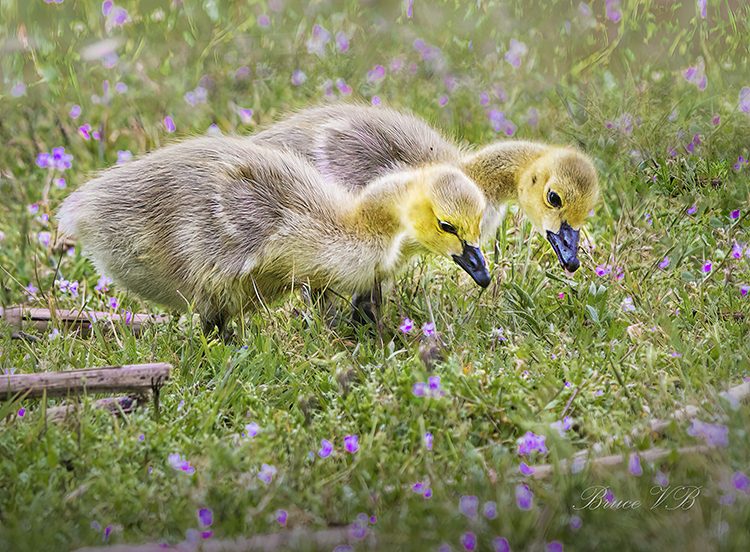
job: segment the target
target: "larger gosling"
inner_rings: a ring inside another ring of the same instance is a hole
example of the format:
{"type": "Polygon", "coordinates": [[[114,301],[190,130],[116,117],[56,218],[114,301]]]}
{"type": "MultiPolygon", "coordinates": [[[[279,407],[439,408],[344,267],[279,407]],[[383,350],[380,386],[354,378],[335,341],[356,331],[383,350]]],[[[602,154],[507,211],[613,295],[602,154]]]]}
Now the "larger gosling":
{"type": "Polygon", "coordinates": [[[227,320],[304,283],[317,290],[332,289],[345,295],[370,290],[374,280],[389,280],[400,271],[413,255],[426,251],[453,258],[484,288],[491,278],[479,247],[479,227],[486,202],[480,190],[460,171],[446,164],[390,173],[357,193],[323,180],[318,170],[298,154],[236,138],[212,137],[193,139],[160,149],[137,160],[114,166],[72,193],[63,203],[58,214],[60,235],[78,238],[99,272],[145,299],[184,311],[191,303],[201,317],[206,333],[216,327],[225,335],[227,320]]]}
{"type": "Polygon", "coordinates": [[[592,161],[588,156],[575,149],[534,142],[509,140],[496,142],[474,151],[457,146],[419,117],[387,108],[348,104],[333,104],[304,110],[252,137],[255,142],[287,145],[302,153],[316,165],[327,182],[335,182],[350,189],[357,189],[367,185],[375,178],[396,170],[447,163],[460,168],[476,182],[487,198],[487,206],[481,228],[482,237],[494,236],[505,212],[507,201],[516,201],[537,230],[548,239],[562,267],[571,272],[579,269],[578,249],[580,228],[598,200],[600,193],[598,177],[592,161]]]}

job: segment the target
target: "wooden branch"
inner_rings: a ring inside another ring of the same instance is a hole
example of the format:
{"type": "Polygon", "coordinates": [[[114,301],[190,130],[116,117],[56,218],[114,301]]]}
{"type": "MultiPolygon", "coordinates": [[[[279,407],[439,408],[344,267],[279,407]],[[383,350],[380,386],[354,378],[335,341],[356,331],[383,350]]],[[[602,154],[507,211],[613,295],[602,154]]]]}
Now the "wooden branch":
{"type": "MultiPolygon", "coordinates": [[[[194,550],[204,552],[270,552],[313,548],[317,549],[330,550],[338,545],[345,544],[355,545],[361,543],[357,548],[376,549],[376,538],[372,531],[368,531],[367,536],[363,539],[357,539],[350,536],[348,527],[315,531],[299,528],[284,530],[276,534],[258,535],[230,540],[208,539],[199,543],[194,550]]],[[[138,545],[117,545],[81,548],[74,552],[151,552],[180,551],[186,549],[177,544],[165,547],[155,544],[142,544],[138,545]]]]}
{"type": "MultiPolygon", "coordinates": [[[[566,460],[562,460],[559,465],[559,472],[563,474],[573,473],[592,466],[597,467],[623,465],[629,458],[631,453],[605,456],[597,458],[588,458],[584,455],[579,454],[572,461],[566,460]]],[[[670,454],[673,450],[658,447],[642,451],[638,451],[637,454],[644,462],[654,462],[670,454]]],[[[532,466],[533,470],[533,477],[536,479],[542,479],[554,474],[554,466],[550,464],[532,466]]],[[[675,449],[680,455],[689,454],[705,454],[714,448],[704,445],[687,447],[675,449]]],[[[588,453],[588,450],[583,452],[588,453]]]]}
{"type": "MultiPolygon", "coordinates": [[[[104,398],[94,401],[91,405],[93,408],[106,410],[115,415],[119,415],[121,411],[126,414],[132,412],[141,403],[142,399],[135,395],[129,396],[104,398]]],[[[51,422],[56,422],[64,420],[67,416],[73,413],[79,409],[82,404],[78,403],[48,408],[46,410],[47,420],[51,422]]]]}
{"type": "Polygon", "coordinates": [[[172,365],[164,363],[154,364],[126,365],[121,366],[29,374],[0,375],[0,400],[12,399],[17,394],[31,390],[27,398],[40,398],[46,390],[47,397],[65,396],[69,394],[123,392],[145,393],[155,387],[159,387],[169,379],[172,365]]]}
{"type": "Polygon", "coordinates": [[[57,310],[52,313],[50,309],[21,306],[14,306],[4,309],[0,307],[0,316],[10,325],[13,330],[19,331],[25,329],[35,329],[42,332],[48,329],[52,320],[58,320],[70,331],[80,331],[83,336],[87,336],[90,332],[89,325],[95,321],[104,320],[109,324],[113,322],[122,322],[132,329],[135,335],[140,335],[148,324],[152,322],[158,323],[166,321],[168,317],[133,313],[129,322],[125,322],[125,315],[98,311],[81,311],[57,310]]]}

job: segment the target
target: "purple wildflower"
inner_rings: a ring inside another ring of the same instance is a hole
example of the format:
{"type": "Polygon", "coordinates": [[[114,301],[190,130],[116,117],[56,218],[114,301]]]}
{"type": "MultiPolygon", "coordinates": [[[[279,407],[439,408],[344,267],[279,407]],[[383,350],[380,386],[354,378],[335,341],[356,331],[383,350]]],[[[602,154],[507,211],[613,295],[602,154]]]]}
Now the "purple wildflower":
{"type": "Polygon", "coordinates": [[[473,519],[477,519],[477,510],[479,502],[478,498],[472,495],[472,496],[465,495],[460,498],[458,508],[460,513],[464,515],[473,519]]]}
{"type": "Polygon", "coordinates": [[[112,0],[105,0],[102,5],[102,12],[104,16],[108,16],[111,14],[114,7],[114,4],[112,0]]]}
{"type": "Polygon", "coordinates": [[[518,454],[530,454],[535,451],[537,451],[541,454],[547,454],[547,448],[545,444],[546,437],[537,435],[529,431],[521,438],[518,441],[518,454]]]}
{"type": "Polygon", "coordinates": [[[521,63],[521,58],[525,56],[528,50],[526,45],[522,42],[516,41],[515,39],[511,39],[510,46],[508,51],[505,55],[505,60],[517,69],[521,63]]]}
{"type": "Polygon", "coordinates": [[[331,454],[333,447],[331,442],[325,439],[321,439],[321,447],[318,452],[318,455],[322,458],[327,458],[331,454]]]}
{"type": "Polygon", "coordinates": [[[117,309],[119,305],[118,299],[115,297],[110,297],[108,301],[109,306],[113,309],[117,309]]]}
{"type": "Polygon", "coordinates": [[[70,117],[75,118],[77,118],[81,113],[81,107],[78,105],[74,105],[71,109],[70,114],[69,112],[70,117]]]}
{"type": "MultiPolygon", "coordinates": [[[[108,51],[102,58],[102,62],[104,67],[109,69],[117,65],[119,58],[117,54],[112,51],[108,51]]],[[[99,103],[98,101],[93,103],[99,103]]],[[[93,101],[93,95],[92,98],[93,101]]]]}
{"type": "Polygon", "coordinates": [[[445,397],[446,393],[442,384],[440,380],[440,376],[435,376],[428,379],[428,383],[429,395],[436,398],[445,397]]]}
{"type": "Polygon", "coordinates": [[[689,208],[686,212],[688,215],[692,215],[696,213],[698,209],[697,207],[698,206],[694,204],[693,206],[689,208]]]}
{"type": "Polygon", "coordinates": [[[447,105],[448,101],[448,97],[446,95],[442,95],[439,100],[439,104],[442,106],[443,106],[447,105]]]}
{"type": "Polygon", "coordinates": [[[336,35],[335,39],[336,39],[337,44],[340,51],[343,52],[347,51],[349,46],[349,38],[344,31],[339,31],[336,35]]]}
{"type": "Polygon", "coordinates": [[[734,220],[738,219],[741,211],[738,209],[730,212],[730,218],[734,220]]]}
{"type": "Polygon", "coordinates": [[[24,288],[24,293],[29,297],[33,296],[35,293],[39,291],[31,282],[29,285],[24,288]]]}
{"type": "Polygon", "coordinates": [[[534,468],[529,466],[524,462],[521,462],[519,468],[522,474],[526,475],[530,475],[534,473],[534,468]]]}
{"type": "Polygon", "coordinates": [[[423,437],[423,442],[427,449],[428,450],[432,450],[433,436],[434,435],[430,433],[426,433],[423,437]]]}
{"type": "Polygon", "coordinates": [[[115,89],[118,93],[123,94],[127,92],[128,88],[126,84],[122,82],[118,82],[115,86],[115,89]]]}
{"type": "Polygon", "coordinates": [[[252,121],[253,110],[250,108],[239,108],[238,113],[243,124],[250,124],[252,121]]]}
{"type": "Polygon", "coordinates": [[[266,483],[270,483],[273,477],[277,472],[275,466],[263,463],[261,467],[261,471],[258,473],[257,477],[266,483]]]}
{"type": "Polygon", "coordinates": [[[399,330],[403,333],[409,333],[413,328],[413,321],[408,318],[404,318],[403,323],[399,326],[399,330]]]}
{"type": "Polygon", "coordinates": [[[345,437],[344,441],[346,450],[351,453],[356,452],[359,448],[358,441],[358,437],[355,435],[352,435],[345,437]]]}
{"type": "Polygon", "coordinates": [[[128,161],[132,159],[132,152],[129,151],[131,150],[118,150],[117,155],[118,158],[117,163],[123,163],[128,161]]]}
{"type": "Polygon", "coordinates": [[[669,258],[666,256],[665,256],[662,262],[660,262],[658,266],[662,269],[666,269],[669,266],[670,262],[669,258]]]}
{"type": "Polygon", "coordinates": [[[750,478],[742,472],[736,471],[732,478],[732,486],[736,489],[743,492],[747,495],[750,494],[750,478]]]}
{"type": "Polygon", "coordinates": [[[706,261],[702,267],[703,272],[705,273],[709,273],[712,269],[712,265],[711,261],[706,261]]]}
{"type": "Polygon", "coordinates": [[[82,126],[78,127],[78,128],[79,133],[87,140],[91,139],[90,131],[91,133],[91,126],[87,123],[82,126]]]}
{"type": "Polygon", "coordinates": [[[281,525],[286,525],[288,517],[288,515],[286,511],[281,509],[276,511],[276,518],[277,522],[281,525]]]}
{"type": "Polygon", "coordinates": [[[717,115],[711,119],[711,121],[712,125],[716,126],[720,124],[720,115],[717,115]]]}
{"type": "Polygon", "coordinates": [[[172,467],[176,470],[182,470],[191,475],[195,472],[195,469],[189,465],[189,461],[186,459],[182,459],[180,453],[173,453],[168,456],[168,461],[172,467]]]}
{"type": "Polygon", "coordinates": [[[570,525],[573,530],[576,531],[581,527],[582,523],[582,519],[578,516],[572,516],[570,520],[570,525]]]}
{"type": "Polygon", "coordinates": [[[44,232],[39,232],[38,236],[38,240],[41,244],[45,246],[49,246],[49,243],[51,238],[51,234],[50,232],[42,231],[44,232]]]}
{"type": "Polygon", "coordinates": [[[173,119],[170,117],[165,117],[164,122],[166,128],[169,133],[174,132],[176,129],[173,119]]]}
{"type": "Polygon", "coordinates": [[[654,484],[663,487],[665,487],[669,485],[669,479],[667,475],[660,471],[654,476],[654,481],[653,479],[654,484]]]}
{"type": "Polygon", "coordinates": [[[199,509],[198,515],[198,519],[199,523],[203,528],[207,527],[211,525],[213,520],[213,514],[211,509],[204,509],[199,509]]]}
{"type": "Polygon", "coordinates": [[[18,414],[19,417],[23,417],[25,415],[26,411],[26,409],[22,407],[22,408],[19,409],[18,414]]]}
{"type": "Polygon", "coordinates": [[[746,284],[744,284],[740,289],[741,294],[743,297],[747,295],[750,290],[750,286],[746,284]]]}
{"type": "Polygon", "coordinates": [[[483,513],[486,518],[491,519],[496,519],[497,515],[496,503],[492,501],[489,501],[484,504],[483,509],[483,513]]]}
{"type": "Polygon", "coordinates": [[[260,27],[267,28],[270,26],[270,20],[267,15],[263,14],[257,18],[257,23],[260,27]]]}
{"type": "Polygon", "coordinates": [[[548,552],[563,552],[563,544],[557,541],[553,541],[547,545],[545,551],[548,552]]]}
{"type": "Polygon", "coordinates": [[[368,71],[367,76],[367,80],[371,83],[377,82],[381,80],[385,77],[386,71],[385,73],[385,68],[381,65],[376,65],[372,70],[368,71]]]}
{"type": "Polygon", "coordinates": [[[371,102],[373,106],[377,106],[376,107],[381,105],[381,101],[379,97],[377,96],[373,96],[371,102]]]}
{"type": "Polygon", "coordinates": [[[620,0],[606,0],[605,4],[606,12],[606,17],[612,21],[612,22],[617,23],[622,17],[622,11],[620,3],[620,0]]]}
{"type": "Polygon", "coordinates": [[[612,265],[602,265],[604,264],[597,266],[595,270],[598,276],[603,276],[611,273],[612,269],[612,265]]]}
{"type": "Polygon", "coordinates": [[[693,419],[686,433],[691,436],[700,436],[707,442],[709,446],[728,446],[728,427],[718,424],[708,424],[696,419],[693,419]]]}
{"type": "Polygon", "coordinates": [[[413,41],[413,47],[415,51],[420,52],[425,49],[425,42],[422,38],[418,38],[413,41]]]}
{"type": "Polygon", "coordinates": [[[307,79],[306,75],[303,71],[299,70],[295,70],[292,75],[291,79],[292,83],[296,86],[298,86],[304,83],[307,79]]]}
{"type": "Polygon", "coordinates": [[[102,275],[98,280],[96,285],[95,290],[101,293],[108,291],[108,287],[106,287],[114,282],[111,278],[102,275]]]}
{"type": "Polygon", "coordinates": [[[335,83],[340,93],[344,96],[348,96],[350,95],[352,91],[351,87],[348,86],[343,78],[338,78],[335,83]]]}
{"type": "Polygon", "coordinates": [[[739,110],[745,112],[750,112],[750,87],[746,86],[742,87],[739,93],[738,106],[739,110]]]}
{"type": "Polygon", "coordinates": [[[489,95],[485,92],[481,92],[480,95],[480,105],[484,106],[489,104],[489,95]]]}
{"type": "Polygon", "coordinates": [[[257,435],[260,431],[260,426],[255,422],[251,422],[245,426],[245,434],[249,437],[253,437],[257,435]]]}
{"type": "Polygon", "coordinates": [[[707,16],[707,0],[697,0],[697,7],[700,11],[701,16],[704,20],[707,16]]]}
{"type": "Polygon", "coordinates": [[[477,541],[476,540],[476,536],[472,533],[467,532],[461,536],[460,540],[465,549],[470,552],[473,552],[476,548],[477,541]]]}
{"type": "Polygon", "coordinates": [[[26,86],[24,83],[18,83],[10,89],[10,93],[12,97],[20,97],[25,94],[26,86]]]}
{"type": "Polygon", "coordinates": [[[415,382],[413,386],[413,390],[412,391],[415,396],[420,397],[428,395],[428,385],[423,382],[415,382]]]}
{"type": "Polygon", "coordinates": [[[391,62],[390,67],[392,72],[396,72],[400,71],[403,67],[404,63],[403,60],[402,60],[398,58],[394,58],[391,62]]]}
{"type": "Polygon", "coordinates": [[[515,491],[517,503],[519,508],[523,510],[530,510],[533,505],[533,495],[527,486],[523,484],[516,485],[515,491]]]}
{"type": "Polygon", "coordinates": [[[112,17],[113,22],[117,25],[123,25],[127,21],[128,17],[128,12],[123,8],[118,7],[113,10],[112,17]]]}
{"type": "MultiPolygon", "coordinates": [[[[565,431],[569,430],[572,426],[572,420],[569,416],[565,416],[564,420],[559,420],[555,422],[550,424],[550,427],[557,430],[561,437],[564,437],[565,431]]],[[[565,386],[569,386],[568,382],[565,386]]]]}
{"type": "Polygon", "coordinates": [[[634,475],[639,476],[643,473],[642,469],[640,465],[640,459],[637,454],[631,454],[628,465],[629,467],[629,471],[634,475]]]}
{"type": "Polygon", "coordinates": [[[306,42],[307,49],[309,53],[318,55],[320,57],[324,57],[325,53],[325,47],[331,38],[330,32],[320,25],[314,25],[313,32],[311,38],[306,42]]]}
{"type": "Polygon", "coordinates": [[[492,543],[494,548],[495,552],[510,552],[510,548],[508,543],[505,538],[497,537],[499,538],[494,539],[492,543]]]}
{"type": "Polygon", "coordinates": [[[424,336],[428,337],[435,336],[436,332],[435,325],[433,322],[429,322],[424,325],[422,329],[424,336]]]}
{"type": "Polygon", "coordinates": [[[412,8],[413,2],[415,0],[403,0],[403,5],[406,12],[407,18],[412,18],[413,16],[413,12],[412,8]]]}
{"type": "Polygon", "coordinates": [[[693,84],[700,90],[705,90],[707,83],[707,79],[704,73],[705,69],[705,65],[703,59],[701,58],[696,65],[682,71],[685,80],[693,84]]]}
{"type": "Polygon", "coordinates": [[[635,312],[636,309],[633,303],[633,301],[632,297],[625,297],[622,302],[621,307],[623,312],[635,312]]]}
{"type": "Polygon", "coordinates": [[[101,525],[95,520],[93,520],[90,525],[91,529],[97,532],[101,530],[101,525]]]}

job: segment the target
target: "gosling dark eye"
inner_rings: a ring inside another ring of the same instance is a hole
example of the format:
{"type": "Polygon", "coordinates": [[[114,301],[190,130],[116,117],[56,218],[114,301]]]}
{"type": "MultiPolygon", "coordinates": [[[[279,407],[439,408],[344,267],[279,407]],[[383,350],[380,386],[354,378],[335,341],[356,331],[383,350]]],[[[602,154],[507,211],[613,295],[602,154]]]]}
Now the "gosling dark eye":
{"type": "Polygon", "coordinates": [[[559,195],[555,191],[550,190],[547,195],[547,200],[550,206],[557,208],[562,208],[562,201],[559,195]]]}
{"type": "Polygon", "coordinates": [[[447,233],[457,235],[457,231],[455,227],[451,224],[447,222],[441,221],[437,221],[439,222],[439,226],[442,231],[447,233]]]}

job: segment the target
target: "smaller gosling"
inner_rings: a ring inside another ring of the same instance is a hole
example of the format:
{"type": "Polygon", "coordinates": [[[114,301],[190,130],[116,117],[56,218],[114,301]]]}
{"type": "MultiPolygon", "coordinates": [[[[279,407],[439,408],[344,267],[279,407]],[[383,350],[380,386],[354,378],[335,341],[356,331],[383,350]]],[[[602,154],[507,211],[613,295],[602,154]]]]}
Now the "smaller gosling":
{"type": "Polygon", "coordinates": [[[346,295],[369,291],[374,281],[391,281],[414,255],[427,252],[453,258],[482,288],[488,286],[491,279],[479,246],[480,224],[485,205],[484,195],[463,172],[446,164],[389,173],[356,192],[332,183],[326,183],[314,166],[295,152],[229,137],[205,137],[170,145],[131,162],[114,166],[72,193],[63,203],[58,213],[60,236],[80,239],[84,251],[99,271],[146,300],[185,311],[191,303],[200,315],[206,334],[217,328],[224,337],[229,319],[282,296],[284,292],[302,284],[320,292],[330,289],[346,295]]]}

